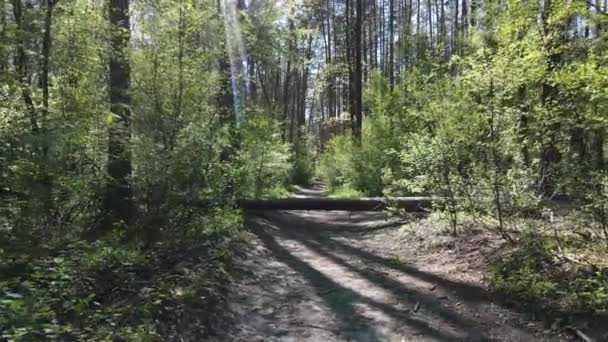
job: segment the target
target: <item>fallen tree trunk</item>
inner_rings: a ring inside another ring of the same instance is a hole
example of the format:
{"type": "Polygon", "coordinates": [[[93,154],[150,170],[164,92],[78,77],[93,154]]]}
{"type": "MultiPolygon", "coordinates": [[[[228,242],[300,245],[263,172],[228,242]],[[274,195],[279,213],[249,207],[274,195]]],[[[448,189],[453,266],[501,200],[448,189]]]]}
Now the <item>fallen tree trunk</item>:
{"type": "Polygon", "coordinates": [[[428,198],[397,198],[393,199],[377,198],[341,199],[336,198],[291,198],[287,199],[248,200],[240,201],[240,205],[243,209],[254,210],[325,210],[329,211],[333,210],[354,211],[379,211],[387,209],[389,207],[394,207],[405,210],[409,212],[418,212],[430,209],[432,206],[432,200],[428,198]]]}
{"type": "MultiPolygon", "coordinates": [[[[380,211],[385,210],[390,207],[401,209],[410,212],[423,212],[431,209],[434,199],[429,197],[403,197],[399,198],[365,198],[351,199],[329,198],[298,198],[276,199],[264,199],[238,200],[238,206],[245,210],[312,210],[335,211],[380,211]]],[[[197,200],[194,204],[201,207],[207,207],[211,205],[211,202],[207,200],[197,200]]]]}

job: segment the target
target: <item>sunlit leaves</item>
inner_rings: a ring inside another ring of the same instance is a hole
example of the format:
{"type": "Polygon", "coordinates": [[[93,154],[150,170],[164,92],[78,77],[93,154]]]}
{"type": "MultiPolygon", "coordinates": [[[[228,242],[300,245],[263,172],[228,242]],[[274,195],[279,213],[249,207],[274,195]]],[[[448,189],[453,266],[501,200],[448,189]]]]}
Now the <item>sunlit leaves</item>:
{"type": "Polygon", "coordinates": [[[292,152],[289,145],[282,142],[280,126],[278,122],[264,113],[257,113],[251,112],[241,129],[241,149],[239,157],[241,165],[240,173],[242,181],[241,188],[242,194],[246,197],[252,197],[256,198],[269,196],[283,188],[289,180],[291,170],[292,152]]]}

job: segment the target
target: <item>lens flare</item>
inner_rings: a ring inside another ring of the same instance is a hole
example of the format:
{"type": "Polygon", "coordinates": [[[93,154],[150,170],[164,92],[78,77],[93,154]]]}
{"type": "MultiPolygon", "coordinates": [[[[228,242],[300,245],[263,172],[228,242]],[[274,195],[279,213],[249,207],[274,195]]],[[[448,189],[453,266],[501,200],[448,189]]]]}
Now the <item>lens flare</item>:
{"type": "Polygon", "coordinates": [[[242,121],[243,111],[245,107],[248,96],[248,85],[249,83],[247,69],[247,58],[246,47],[243,41],[242,33],[240,28],[236,0],[224,0],[223,4],[226,41],[226,45],[229,57],[231,77],[231,83],[233,95],[233,102],[237,126],[242,121]]]}

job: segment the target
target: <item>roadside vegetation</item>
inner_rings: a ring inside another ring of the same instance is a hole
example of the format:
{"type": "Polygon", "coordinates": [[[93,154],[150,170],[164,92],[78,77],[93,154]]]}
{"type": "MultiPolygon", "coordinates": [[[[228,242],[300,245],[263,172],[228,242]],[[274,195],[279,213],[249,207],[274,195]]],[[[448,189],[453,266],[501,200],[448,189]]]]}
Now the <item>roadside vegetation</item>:
{"type": "MultiPolygon", "coordinates": [[[[522,304],[550,302],[575,310],[606,311],[608,303],[608,186],[606,172],[606,126],[608,111],[606,35],[600,28],[606,23],[606,15],[577,2],[567,5],[506,2],[484,4],[483,27],[472,31],[459,46],[460,50],[447,58],[443,46],[428,49],[393,83],[383,72],[372,73],[364,95],[370,111],[364,120],[360,144],[349,132],[337,134],[326,142],[320,160],[319,172],[332,195],[349,197],[353,194],[373,196],[439,196],[435,210],[443,215],[453,236],[458,236],[472,226],[481,231],[490,231],[514,247],[509,255],[495,261],[489,277],[493,288],[519,296],[522,304]],[[592,34],[580,36],[566,25],[572,17],[587,21],[592,34]]],[[[413,45],[419,47],[423,38],[414,36],[413,45]]]]}
{"type": "Polygon", "coordinates": [[[224,324],[223,315],[234,249],[243,228],[242,212],[234,204],[237,198],[282,197],[293,178],[304,184],[310,180],[306,149],[283,139],[282,125],[277,119],[276,111],[259,109],[253,102],[235,111],[230,80],[230,65],[223,60],[227,54],[222,11],[215,1],[158,1],[153,3],[133,2],[48,1],[34,2],[1,0],[0,5],[0,341],[198,341],[206,339],[224,324]],[[203,198],[210,205],[200,208],[190,203],[203,198]],[[129,21],[138,23],[136,32],[130,30],[129,21]]]}

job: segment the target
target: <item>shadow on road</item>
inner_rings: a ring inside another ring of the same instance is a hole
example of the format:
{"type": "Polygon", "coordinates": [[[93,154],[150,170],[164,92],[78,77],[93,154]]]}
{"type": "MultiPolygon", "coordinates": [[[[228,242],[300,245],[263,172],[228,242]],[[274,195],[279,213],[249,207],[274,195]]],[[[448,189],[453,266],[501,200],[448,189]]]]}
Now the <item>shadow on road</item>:
{"type": "MultiPolygon", "coordinates": [[[[410,328],[423,335],[445,341],[462,341],[462,336],[456,336],[447,331],[443,331],[433,327],[423,319],[411,316],[407,311],[400,310],[393,306],[367,297],[339,284],[313,267],[308,263],[293,255],[277,241],[278,228],[273,221],[256,218],[250,222],[254,232],[273,253],[276,258],[304,276],[315,289],[318,295],[336,315],[339,321],[339,330],[347,340],[368,341],[385,341],[375,330],[373,323],[356,311],[355,304],[361,303],[382,312],[397,322],[410,328]]],[[[463,330],[473,330],[472,323],[463,320],[456,315],[440,308],[429,299],[425,300],[423,295],[401,286],[401,284],[392,283],[387,279],[380,279],[369,272],[353,268],[342,260],[323,251],[314,243],[307,241],[306,245],[326,256],[330,257],[335,263],[349,268],[372,281],[380,282],[396,296],[415,297],[429,307],[434,306],[444,319],[452,324],[456,324],[463,330]],[[391,286],[386,286],[388,282],[391,286]]],[[[492,341],[482,334],[472,332],[467,335],[467,341],[492,341]]]]}
{"type": "MultiPolygon", "coordinates": [[[[557,317],[573,317],[573,315],[542,303],[526,303],[526,305],[516,305],[505,296],[491,293],[485,289],[474,285],[455,281],[424,271],[395,259],[375,254],[344,242],[339,236],[350,236],[354,233],[394,226],[396,223],[382,224],[364,227],[360,225],[365,219],[364,213],[358,216],[324,221],[322,216],[289,212],[275,212],[254,215],[250,219],[250,227],[278,259],[305,277],[316,290],[318,295],[336,315],[340,324],[339,330],[347,335],[347,339],[363,340],[357,338],[362,332],[367,336],[364,341],[378,341],[382,340],[372,323],[356,311],[356,303],[362,303],[382,312],[394,320],[424,335],[444,341],[459,340],[474,341],[492,341],[483,328],[492,322],[480,324],[479,320],[487,319],[488,313],[483,313],[479,319],[468,313],[456,312],[442,305],[436,296],[417,288],[406,285],[387,274],[373,269],[380,267],[436,285],[449,293],[470,308],[478,309],[492,305],[515,311],[528,319],[533,315],[537,318],[541,317],[549,322],[557,317]],[[296,241],[315,253],[385,290],[397,300],[408,303],[412,306],[420,304],[428,314],[426,318],[411,314],[388,303],[377,301],[341,285],[289,251],[280,242],[284,240],[296,241]],[[328,296],[326,292],[328,288],[337,289],[341,296],[328,296]],[[446,329],[437,328],[442,326],[429,322],[440,322],[446,325],[446,329]],[[354,259],[360,262],[350,262],[354,259]]],[[[519,331],[518,336],[535,336],[522,324],[514,324],[512,328],[519,331]]],[[[597,335],[601,335],[599,322],[606,321],[606,317],[601,315],[587,316],[589,322],[597,322],[597,335]]]]}

